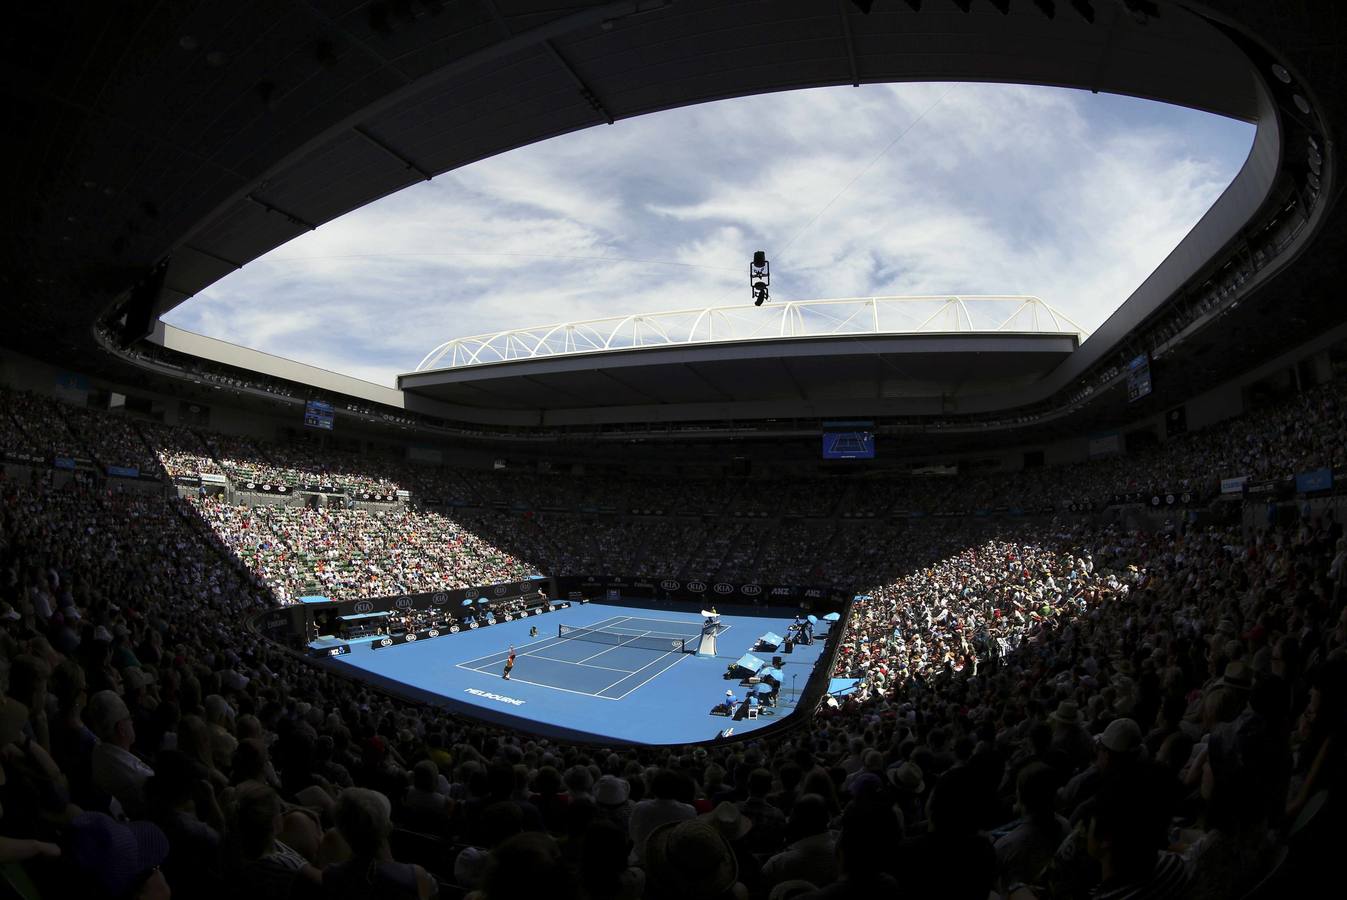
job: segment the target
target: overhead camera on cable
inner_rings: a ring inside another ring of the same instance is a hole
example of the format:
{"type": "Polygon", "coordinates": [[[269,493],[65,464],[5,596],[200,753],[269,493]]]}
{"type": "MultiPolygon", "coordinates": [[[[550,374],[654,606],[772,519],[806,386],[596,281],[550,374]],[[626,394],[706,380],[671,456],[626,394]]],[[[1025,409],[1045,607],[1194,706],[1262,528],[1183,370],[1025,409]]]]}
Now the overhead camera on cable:
{"type": "Polygon", "coordinates": [[[770,271],[770,265],[764,251],[760,250],[755,252],[749,268],[749,277],[754,305],[761,306],[769,299],[770,271]]]}

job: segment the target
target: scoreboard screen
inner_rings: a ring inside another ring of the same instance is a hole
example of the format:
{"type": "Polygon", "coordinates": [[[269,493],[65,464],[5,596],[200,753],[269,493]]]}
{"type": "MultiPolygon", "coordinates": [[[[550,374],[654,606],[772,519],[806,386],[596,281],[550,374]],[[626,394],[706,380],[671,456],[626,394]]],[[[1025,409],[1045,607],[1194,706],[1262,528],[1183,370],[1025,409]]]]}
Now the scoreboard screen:
{"type": "Polygon", "coordinates": [[[1127,372],[1127,381],[1128,401],[1132,402],[1151,394],[1152,384],[1149,366],[1149,354],[1143,353],[1134,358],[1128,363],[1127,372]]]}
{"type": "Polygon", "coordinates": [[[311,400],[306,403],[304,419],[305,426],[329,431],[333,429],[334,417],[333,407],[328,403],[321,401],[311,400]]]}
{"type": "Polygon", "coordinates": [[[824,422],[822,438],[822,458],[826,460],[843,459],[872,459],[876,456],[872,421],[853,421],[851,422],[824,422]]]}

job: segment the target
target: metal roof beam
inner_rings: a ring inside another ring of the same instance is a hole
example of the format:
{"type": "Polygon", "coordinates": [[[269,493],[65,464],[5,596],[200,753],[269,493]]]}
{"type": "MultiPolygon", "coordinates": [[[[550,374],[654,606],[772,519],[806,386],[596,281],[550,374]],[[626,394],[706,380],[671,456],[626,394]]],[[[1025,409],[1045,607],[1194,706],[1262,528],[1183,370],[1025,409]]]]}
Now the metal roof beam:
{"type": "Polygon", "coordinates": [[[563,56],[551,40],[541,42],[554,59],[570,77],[577,87],[581,95],[592,108],[603,117],[604,121],[610,125],[614,123],[614,116],[608,111],[592,88],[583,80],[573,67],[563,56]]]}
{"type": "Polygon", "coordinates": [[[415,172],[425,181],[432,180],[433,174],[396,150],[373,134],[365,126],[357,125],[352,129],[367,141],[401,164],[404,168],[415,172]]]}
{"type": "Polygon", "coordinates": [[[841,22],[843,34],[843,42],[847,52],[853,87],[859,87],[858,68],[853,36],[848,16],[848,8],[851,4],[849,0],[837,0],[839,15],[841,22]]]}

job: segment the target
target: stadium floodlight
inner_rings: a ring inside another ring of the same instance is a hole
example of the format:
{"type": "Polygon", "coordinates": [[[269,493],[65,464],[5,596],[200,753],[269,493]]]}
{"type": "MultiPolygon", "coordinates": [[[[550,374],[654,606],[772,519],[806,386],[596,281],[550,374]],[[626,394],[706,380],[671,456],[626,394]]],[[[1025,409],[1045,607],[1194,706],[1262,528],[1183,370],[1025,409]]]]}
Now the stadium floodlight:
{"type": "Polygon", "coordinates": [[[749,267],[749,279],[755,306],[760,306],[768,300],[770,280],[770,265],[764,251],[760,250],[755,252],[749,267]]]}

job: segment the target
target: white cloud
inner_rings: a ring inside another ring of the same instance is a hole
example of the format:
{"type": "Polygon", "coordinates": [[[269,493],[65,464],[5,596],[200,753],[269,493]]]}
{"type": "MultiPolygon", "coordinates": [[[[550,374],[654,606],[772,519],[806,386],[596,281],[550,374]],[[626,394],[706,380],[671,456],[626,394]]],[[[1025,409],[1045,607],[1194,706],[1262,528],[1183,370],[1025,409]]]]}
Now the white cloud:
{"type": "Polygon", "coordinates": [[[1025,86],[921,84],[803,91],[721,102],[578,132],[464,168],[367,206],[289,243],[211,287],[166,318],[179,326],[387,384],[443,339],[544,323],[713,304],[749,303],[745,265],[754,249],[766,249],[774,262],[773,299],[951,293],[1037,294],[1092,330],[1146,277],[1218,197],[1242,163],[1253,135],[1251,126],[1129,99],[1025,86]]]}

